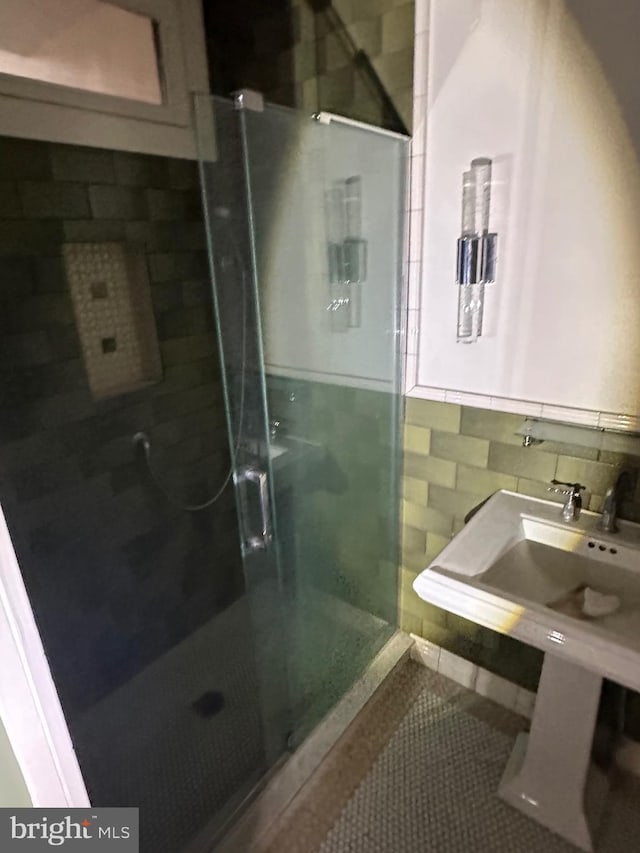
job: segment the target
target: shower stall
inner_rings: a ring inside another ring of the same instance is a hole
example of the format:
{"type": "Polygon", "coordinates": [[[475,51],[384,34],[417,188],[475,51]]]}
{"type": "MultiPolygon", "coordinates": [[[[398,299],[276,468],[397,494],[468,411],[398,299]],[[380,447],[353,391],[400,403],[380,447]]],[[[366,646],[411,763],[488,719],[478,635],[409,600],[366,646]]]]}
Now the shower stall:
{"type": "MultiPolygon", "coordinates": [[[[217,323],[245,573],[258,631],[264,615],[271,633],[277,607],[284,607],[283,655],[274,648],[277,661],[287,660],[292,717],[288,724],[295,742],[320,719],[387,635],[396,618],[396,578],[398,523],[399,328],[405,137],[321,115],[313,117],[252,101],[253,95],[241,93],[233,103],[216,100],[214,109],[218,158],[201,163],[217,323]],[[344,219],[358,218],[361,237],[345,237],[359,242],[361,281],[331,282],[332,232],[347,229],[333,203],[332,194],[357,177],[361,191],[351,212],[349,196],[343,196],[344,219]],[[353,301],[357,299],[360,319],[352,324],[353,301]]],[[[211,108],[201,104],[201,135],[206,133],[211,108]]]]}
{"type": "MultiPolygon", "coordinates": [[[[231,100],[201,96],[196,103],[200,155],[199,188],[203,200],[210,284],[198,297],[187,272],[179,282],[182,303],[176,307],[167,246],[157,245],[151,256],[150,310],[159,333],[161,362],[153,362],[156,373],[136,390],[96,400],[85,380],[86,348],[71,348],[64,363],[81,405],[74,421],[35,401],[35,385],[24,385],[18,355],[2,364],[2,382],[29,423],[27,428],[3,414],[2,507],[91,803],[96,806],[139,806],[144,853],[204,849],[270,771],[299,746],[351,686],[397,629],[401,303],[407,137],[322,113],[312,116],[263,103],[260,95],[244,91],[231,100]],[[209,404],[216,393],[224,402],[224,421],[209,404]],[[188,377],[192,387],[168,400],[188,377]],[[226,428],[229,451],[218,449],[226,428]]],[[[25,317],[25,305],[17,295],[4,314],[5,323],[25,317]]],[[[116,354],[120,338],[103,336],[100,358],[116,354]]],[[[105,299],[110,284],[92,282],[91,299],[105,299]]],[[[181,251],[181,235],[165,228],[163,239],[181,251]]],[[[57,245],[47,253],[63,259],[71,252],[57,245]]],[[[51,337],[52,313],[41,323],[51,337]]],[[[60,305],[70,297],[60,281],[60,305]]]]}

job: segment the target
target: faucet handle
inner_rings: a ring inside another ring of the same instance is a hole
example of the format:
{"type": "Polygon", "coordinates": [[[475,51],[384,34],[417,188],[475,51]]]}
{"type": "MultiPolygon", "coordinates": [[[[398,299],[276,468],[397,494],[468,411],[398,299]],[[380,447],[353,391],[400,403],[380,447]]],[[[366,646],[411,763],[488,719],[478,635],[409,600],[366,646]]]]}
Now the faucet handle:
{"type": "Polygon", "coordinates": [[[548,487],[547,491],[562,494],[578,497],[580,496],[580,491],[585,490],[587,487],[579,483],[573,483],[561,481],[554,478],[550,481],[553,486],[563,486],[568,488],[562,489],[548,487]]]}
{"type": "Polygon", "coordinates": [[[567,500],[564,505],[562,512],[563,519],[566,521],[574,521],[578,519],[582,506],[582,498],[580,492],[587,488],[579,483],[572,483],[559,481],[554,478],[551,481],[553,487],[548,487],[548,491],[567,496],[567,500]],[[567,488],[556,488],[559,486],[567,488]]]}

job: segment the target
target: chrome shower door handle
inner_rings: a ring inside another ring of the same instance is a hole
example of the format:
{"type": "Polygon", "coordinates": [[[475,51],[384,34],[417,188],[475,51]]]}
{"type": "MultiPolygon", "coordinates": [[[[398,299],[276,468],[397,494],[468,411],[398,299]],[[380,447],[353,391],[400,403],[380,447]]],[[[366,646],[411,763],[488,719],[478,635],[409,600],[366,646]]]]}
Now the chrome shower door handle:
{"type": "Polygon", "coordinates": [[[240,491],[241,503],[243,515],[242,525],[243,529],[243,549],[245,553],[265,549],[269,546],[272,539],[270,520],[270,507],[268,473],[254,466],[244,466],[238,470],[234,478],[240,491]],[[250,529],[251,525],[250,499],[248,492],[248,484],[258,486],[258,500],[261,530],[257,534],[250,529]]]}

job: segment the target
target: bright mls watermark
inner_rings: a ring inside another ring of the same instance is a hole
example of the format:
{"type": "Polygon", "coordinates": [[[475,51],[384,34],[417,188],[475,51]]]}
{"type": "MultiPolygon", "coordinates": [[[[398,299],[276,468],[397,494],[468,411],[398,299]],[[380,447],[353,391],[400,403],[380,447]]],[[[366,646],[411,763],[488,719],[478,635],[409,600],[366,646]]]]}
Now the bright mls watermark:
{"type": "Polygon", "coordinates": [[[8,853],[40,853],[44,851],[60,850],[71,853],[90,853],[94,851],[101,853],[139,853],[139,831],[138,808],[113,808],[73,809],[53,808],[49,809],[25,808],[18,809],[2,808],[0,812],[0,851],[8,853]]]}

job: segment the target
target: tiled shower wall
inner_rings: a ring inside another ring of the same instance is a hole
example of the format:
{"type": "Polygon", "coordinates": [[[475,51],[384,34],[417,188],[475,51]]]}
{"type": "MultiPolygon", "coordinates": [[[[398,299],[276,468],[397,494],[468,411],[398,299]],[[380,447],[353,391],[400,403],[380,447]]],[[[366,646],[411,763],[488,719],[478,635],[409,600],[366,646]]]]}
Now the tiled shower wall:
{"type": "MultiPolygon", "coordinates": [[[[381,124],[382,115],[380,103],[371,90],[366,74],[354,68],[352,52],[345,47],[344,36],[331,25],[333,19],[323,12],[313,12],[308,0],[292,0],[296,40],[292,50],[292,64],[296,85],[296,105],[313,110],[320,109],[334,112],[377,125],[381,124]]],[[[414,23],[414,0],[334,0],[333,7],[355,46],[366,53],[407,127],[411,127],[412,105],[414,23]]]]}
{"type": "Polygon", "coordinates": [[[312,112],[319,110],[331,111],[377,125],[384,123],[382,107],[365,74],[354,66],[353,48],[345,38],[344,30],[357,49],[366,53],[407,127],[411,127],[412,103],[414,0],[334,0],[333,7],[339,18],[317,9],[326,4],[311,0],[279,0],[265,4],[255,0],[224,0],[220,3],[205,5],[212,88],[218,95],[227,96],[236,89],[249,88],[262,92],[267,101],[312,112]]]}
{"type": "Polygon", "coordinates": [[[133,453],[132,434],[143,428],[152,436],[154,465],[177,503],[202,501],[218,488],[227,473],[229,461],[196,164],[184,161],[4,138],[0,142],[0,498],[67,714],[75,714],[130,677],[233,600],[243,588],[233,490],[205,512],[187,513],[174,506],[150,482],[141,459],[133,453]],[[149,271],[151,296],[163,367],[163,380],[148,388],[97,402],[89,389],[61,255],[63,243],[125,241],[143,247],[149,271]]]}
{"type": "MultiPolygon", "coordinates": [[[[530,689],[536,689],[542,660],[540,652],[509,637],[495,633],[423,602],[412,589],[413,580],[463,526],[465,513],[496,491],[506,489],[537,497],[561,501],[561,497],[546,492],[551,478],[583,483],[589,491],[587,502],[589,509],[600,511],[603,495],[622,467],[640,467],[640,459],[595,449],[546,441],[536,447],[522,447],[522,437],[514,433],[524,420],[521,416],[408,397],[406,404],[404,435],[404,465],[402,515],[402,558],[400,604],[402,627],[530,689]]],[[[621,507],[621,516],[636,520],[640,518],[640,494],[636,494],[621,507]]],[[[640,735],[640,714],[634,724],[640,735]]],[[[639,700],[632,695],[632,704],[639,700]]]]}
{"type": "Polygon", "coordinates": [[[311,587],[394,624],[397,616],[398,515],[392,508],[399,453],[395,442],[398,398],[393,393],[280,377],[268,377],[269,416],[279,421],[283,432],[308,442],[316,451],[289,476],[278,497],[278,532],[285,558],[284,563],[295,571],[297,585],[311,587]],[[283,498],[292,501],[292,511],[287,513],[283,502],[283,498]]]}
{"type": "Polygon", "coordinates": [[[261,92],[267,101],[293,107],[295,80],[292,49],[299,37],[296,33],[291,0],[270,0],[269,4],[261,0],[217,0],[203,5],[210,75],[211,92],[228,98],[234,91],[247,88],[261,92]]]}

